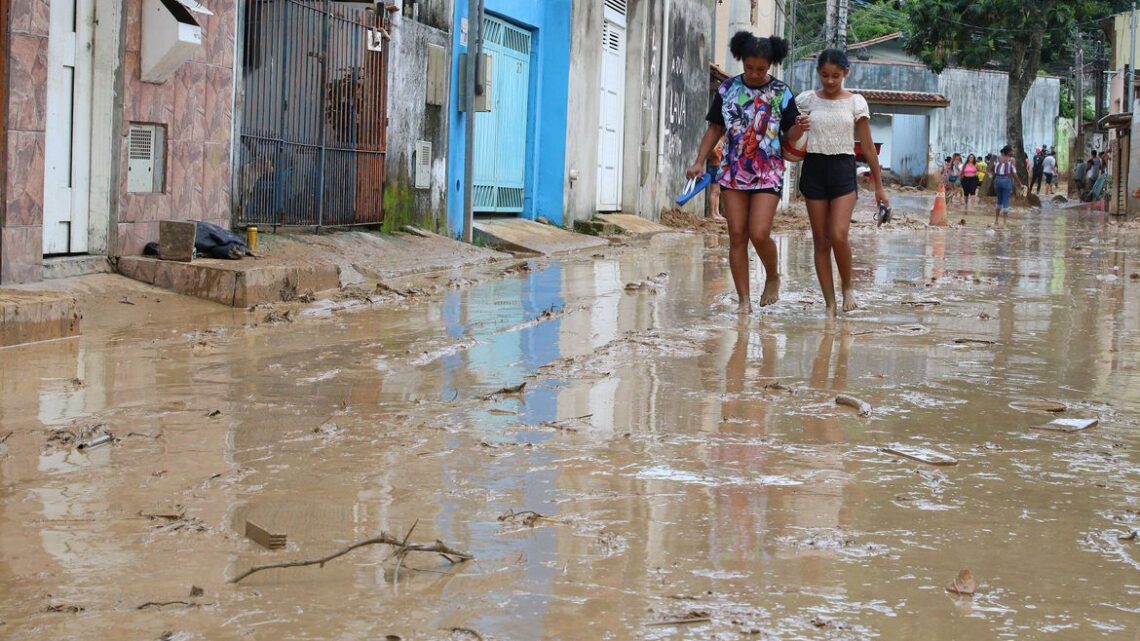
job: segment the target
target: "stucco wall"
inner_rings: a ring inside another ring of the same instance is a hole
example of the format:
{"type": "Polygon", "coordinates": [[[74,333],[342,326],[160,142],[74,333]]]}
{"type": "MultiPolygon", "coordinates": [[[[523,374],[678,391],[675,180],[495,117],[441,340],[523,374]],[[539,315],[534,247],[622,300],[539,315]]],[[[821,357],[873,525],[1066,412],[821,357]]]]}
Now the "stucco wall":
{"type": "MultiPolygon", "coordinates": [[[[633,0],[629,4],[627,20],[625,111],[622,165],[622,210],[652,219],[658,218],[661,207],[673,206],[673,199],[685,183],[684,172],[692,161],[706,126],[704,118],[708,105],[708,63],[713,60],[715,5],[682,0],[671,1],[667,44],[662,20],[665,3],[633,0]],[[661,92],[662,80],[665,87],[664,103],[661,92]]],[[[597,212],[598,135],[600,82],[601,3],[577,2],[572,13],[573,35],[568,112],[575,115],[568,124],[566,155],[566,174],[563,178],[566,211],[571,219],[588,219],[597,212]]],[[[702,209],[704,198],[699,196],[688,207],[702,209]]]]}
{"type": "Polygon", "coordinates": [[[123,255],[139,254],[146,243],[158,240],[158,223],[162,220],[203,220],[227,227],[230,223],[231,161],[234,57],[236,13],[232,2],[209,3],[214,16],[194,15],[204,31],[203,45],[193,59],[179,68],[171,79],[159,85],[140,81],[141,13],[142,0],[127,0],[124,5],[126,16],[122,129],[124,137],[131,122],[162,124],[166,126],[166,189],[162,194],[128,194],[126,186],[128,150],[124,139],[121,147],[118,222],[118,254],[123,255]]]}
{"type": "Polygon", "coordinates": [[[385,201],[385,217],[391,220],[442,231],[446,230],[446,222],[448,168],[447,164],[448,146],[447,106],[427,105],[426,71],[429,45],[437,45],[449,51],[451,34],[397,13],[393,15],[390,46],[389,108],[388,143],[386,160],[385,201]],[[432,142],[431,183],[429,189],[415,189],[415,145],[420,139],[432,142]]]}

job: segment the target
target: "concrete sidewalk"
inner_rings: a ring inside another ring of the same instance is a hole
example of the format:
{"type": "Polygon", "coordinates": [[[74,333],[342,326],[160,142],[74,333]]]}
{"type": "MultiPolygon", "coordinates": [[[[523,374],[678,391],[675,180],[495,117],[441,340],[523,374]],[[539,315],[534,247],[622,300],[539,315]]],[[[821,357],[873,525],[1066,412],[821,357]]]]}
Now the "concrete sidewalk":
{"type": "Polygon", "coordinates": [[[262,234],[260,241],[261,257],[238,260],[196,259],[189,263],[138,256],[122,257],[117,268],[123,275],[173,292],[202,298],[235,307],[292,300],[298,293],[313,293],[413,274],[478,265],[511,257],[506,254],[462,243],[446,237],[418,230],[387,235],[355,231],[320,235],[262,234]]]}
{"type": "Polygon", "coordinates": [[[573,232],[552,225],[539,223],[519,218],[477,219],[473,224],[475,238],[492,246],[513,252],[534,255],[550,255],[577,251],[608,245],[607,239],[573,232]]]}

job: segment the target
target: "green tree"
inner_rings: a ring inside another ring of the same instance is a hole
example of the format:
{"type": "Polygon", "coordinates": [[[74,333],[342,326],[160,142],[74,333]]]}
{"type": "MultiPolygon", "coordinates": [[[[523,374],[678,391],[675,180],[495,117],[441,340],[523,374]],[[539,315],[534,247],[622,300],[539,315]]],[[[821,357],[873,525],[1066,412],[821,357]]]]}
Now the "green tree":
{"type": "Polygon", "coordinates": [[[848,42],[859,42],[890,34],[904,31],[909,24],[905,13],[900,10],[905,3],[898,0],[854,0],[851,5],[848,22],[848,42]]]}
{"type": "MultiPolygon", "coordinates": [[[[1123,0],[910,0],[902,6],[910,21],[905,33],[905,46],[908,52],[919,57],[937,73],[950,65],[978,68],[997,62],[1008,67],[1008,88],[1006,100],[1007,136],[1018,158],[1023,161],[1026,157],[1023,140],[1022,104],[1042,67],[1071,56],[1073,41],[1077,28],[1095,28],[1096,20],[1123,9],[1123,0]]],[[[1019,162],[1018,171],[1024,173],[1024,162],[1019,162]]]]}

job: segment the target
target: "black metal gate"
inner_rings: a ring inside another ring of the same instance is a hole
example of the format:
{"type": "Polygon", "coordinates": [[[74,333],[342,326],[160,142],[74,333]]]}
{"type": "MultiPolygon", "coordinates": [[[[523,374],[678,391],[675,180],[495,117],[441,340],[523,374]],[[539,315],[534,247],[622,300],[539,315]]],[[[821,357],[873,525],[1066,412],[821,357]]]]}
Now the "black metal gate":
{"type": "Polygon", "coordinates": [[[335,226],[380,223],[383,217],[382,202],[386,145],[388,48],[387,13],[375,5],[325,0],[246,0],[244,15],[242,58],[241,142],[237,160],[236,224],[270,226],[335,226]]]}

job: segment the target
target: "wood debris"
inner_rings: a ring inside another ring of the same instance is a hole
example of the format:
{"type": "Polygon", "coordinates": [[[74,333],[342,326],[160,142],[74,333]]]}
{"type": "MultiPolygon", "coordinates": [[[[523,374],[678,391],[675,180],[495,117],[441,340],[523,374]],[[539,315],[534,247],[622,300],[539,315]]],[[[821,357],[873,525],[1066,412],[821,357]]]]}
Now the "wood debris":
{"type": "Polygon", "coordinates": [[[267,530],[250,521],[247,520],[245,524],[245,536],[267,549],[274,550],[286,547],[287,543],[287,535],[271,533],[267,530]]]}
{"type": "Polygon", "coordinates": [[[947,591],[959,595],[973,595],[976,590],[976,582],[970,569],[962,569],[952,582],[946,588],[947,591]]]}
{"type": "Polygon", "coordinates": [[[857,409],[859,417],[867,417],[871,415],[872,411],[872,407],[870,403],[856,397],[846,394],[839,394],[835,399],[835,404],[851,407],[857,409]]]}
{"type": "Polygon", "coordinates": [[[1052,431],[1067,433],[1071,433],[1085,430],[1098,425],[1099,420],[1095,418],[1057,418],[1050,422],[1042,425],[1031,426],[1030,429],[1052,431]]]}
{"type": "Polygon", "coordinates": [[[912,446],[902,445],[893,445],[893,446],[882,448],[882,452],[925,463],[938,466],[952,466],[958,464],[958,460],[952,457],[930,449],[912,446]]]}

